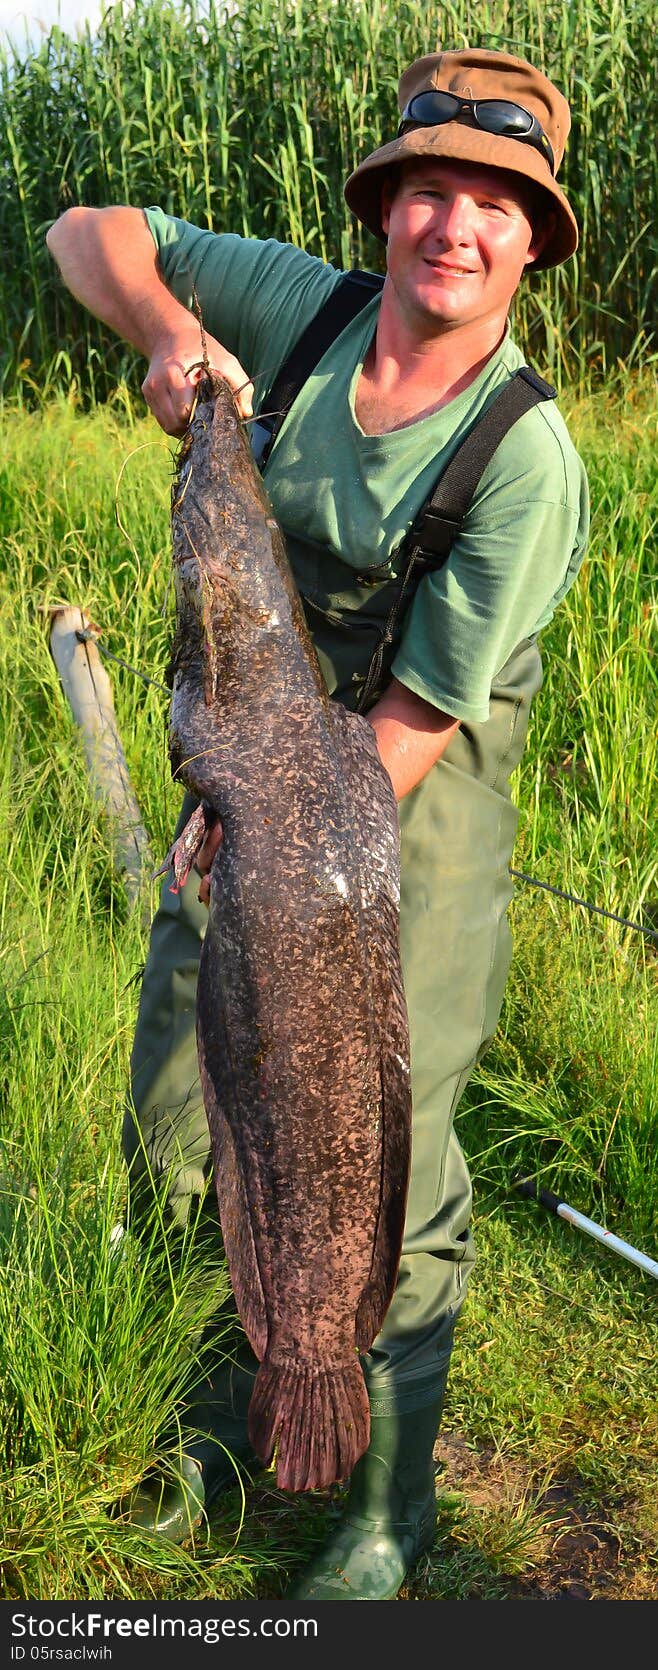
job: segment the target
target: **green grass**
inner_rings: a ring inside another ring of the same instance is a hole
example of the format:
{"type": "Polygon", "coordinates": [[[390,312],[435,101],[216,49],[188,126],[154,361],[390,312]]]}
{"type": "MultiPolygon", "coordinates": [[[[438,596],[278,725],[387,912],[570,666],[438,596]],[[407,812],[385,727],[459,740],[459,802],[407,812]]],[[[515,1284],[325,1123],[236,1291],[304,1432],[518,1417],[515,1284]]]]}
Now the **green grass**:
{"type": "Polygon", "coordinates": [[[6,326],[0,350],[0,388],[36,402],[45,388],[79,386],[91,399],[109,394],[123,369],[134,378],[134,357],[77,306],[58,281],[44,242],[47,226],[71,204],[156,203],[205,227],[291,241],[336,264],[382,267],[383,248],[350,216],[343,199],[343,182],[362,157],[397,131],[396,88],[401,68],[426,52],[469,45],[512,51],[542,66],[569,98],[574,122],[561,177],[582,227],[579,257],[527,284],[519,310],[519,333],[532,361],[559,383],[609,374],[619,358],[637,367],[655,328],[658,270],[655,227],[658,180],[655,122],[654,3],[643,0],[385,0],[357,0],[346,6],[320,0],[137,0],[107,7],[96,32],[73,37],[55,27],[31,55],[0,41],[0,310],[6,326]]]}
{"type": "MultiPolygon", "coordinates": [[[[655,551],[658,504],[651,456],[656,442],[656,405],[648,386],[631,381],[612,398],[601,396],[574,410],[572,427],[588,463],[593,511],[590,551],[578,582],[544,637],[546,680],[535,710],[518,788],[521,817],[514,866],[655,930],[658,925],[658,855],[656,849],[656,574],[655,551]]],[[[482,1174],[501,1187],[514,1164],[540,1166],[550,1184],[577,1187],[580,1208],[597,1216],[611,1212],[628,1240],[656,1241],[658,1176],[655,1136],[656,1039],[655,1012],[657,963],[655,942],[519,885],[514,921],[517,952],[501,1028],[472,1096],[466,1138],[482,1174]]]]}
{"type": "MultiPolygon", "coordinates": [[[[245,1500],[233,1492],[194,1549],[166,1551],[109,1517],[111,1503],[139,1479],[194,1367],[203,1322],[225,1289],[225,1273],[188,1245],[170,1266],[156,1243],[139,1257],[129,1241],[113,1254],[110,1234],[126,1203],[119,1130],[145,941],[138,914],[129,915],[101,813],[90,795],[75,730],[48,650],[47,609],[59,601],[81,603],[103,628],[109,648],[157,678],[163,677],[170,629],[168,498],[172,464],[169,443],[119,395],[113,407],[85,416],[63,399],[35,413],[6,409],[1,421],[0,528],[1,813],[6,836],[0,883],[0,1081],[3,1097],[0,1198],[3,1281],[0,1291],[0,1594],[4,1597],[279,1597],[330,1521],[341,1494],[287,1500],[264,1474],[245,1500]]],[[[437,1544],[405,1589],[405,1598],[535,1598],[579,1578],[598,1597],[658,1598],[656,1283],[513,1194],[517,1170],[530,1171],[619,1234],[656,1255],[656,1116],[657,954],[651,941],[519,885],[513,910],[516,956],[501,1025],[458,1118],[474,1174],[479,1261],[460,1330],[446,1413],[437,1544]]],[[[517,787],[521,816],[516,866],[647,924],[657,926],[655,694],[656,389],[640,378],[620,380],[614,393],[574,404],[570,422],[589,466],[595,515],[587,569],[544,638],[546,673],[517,787]]],[[[112,668],[115,702],[130,769],[154,853],[164,854],[177,806],[166,754],[167,697],[112,668]]]]}

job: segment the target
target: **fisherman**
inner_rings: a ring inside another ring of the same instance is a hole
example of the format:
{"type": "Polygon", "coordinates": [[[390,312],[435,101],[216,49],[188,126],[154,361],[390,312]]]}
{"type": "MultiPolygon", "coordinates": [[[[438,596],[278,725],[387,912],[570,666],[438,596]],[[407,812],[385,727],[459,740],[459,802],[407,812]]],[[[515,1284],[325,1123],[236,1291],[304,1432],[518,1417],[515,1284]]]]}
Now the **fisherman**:
{"type": "MultiPolygon", "coordinates": [[[[577,575],[588,524],[586,475],[553,400],[541,399],[509,428],[484,469],[446,562],[424,575],[404,611],[386,681],[367,713],[399,803],[401,838],[401,954],[410,1023],[413,1106],[412,1171],[398,1283],[383,1328],[362,1362],[371,1406],[371,1445],[352,1473],[344,1515],[291,1593],[303,1600],[392,1598],[436,1528],[433,1450],[441,1415],[453,1334],[474,1259],[470,1180],[452,1123],[461,1095],[497,1024],[511,954],[506,911],[512,892],[509,868],[517,820],[508,782],[523,752],[531,701],[543,678],[537,637],[577,575]]],[[[351,212],[387,246],[385,285],[344,329],[297,396],[263,471],[332,697],[356,708],[373,649],[369,624],[385,621],[402,578],[401,545],[440,472],[524,362],[510,334],[509,311],[524,272],[565,262],[578,245],[575,216],[556,178],[570,124],[568,103],[542,72],[509,54],[476,49],[432,53],[411,65],[400,78],[400,132],[358,165],[344,189],[351,212]]],[[[144,398],[167,434],[182,435],[188,422],[201,358],[199,307],[209,362],[231,382],[244,417],[259,411],[277,369],[340,281],[338,271],[295,247],[199,229],[160,211],[128,208],[69,209],[49,232],[48,244],[73,295],[149,359],[144,398]]],[[[207,873],[222,832],[215,828],[201,853],[199,878],[174,895],[166,878],[152,932],[132,1060],[133,1111],[123,1136],[136,1211],[154,1185],[161,1192],[172,1224],[183,1230],[208,1188],[209,1142],[198,1077],[194,1027],[195,979],[208,895],[207,873]]],[[[182,1542],[200,1508],[235,1480],[235,1466],[255,1467],[245,1424],[256,1361],[243,1338],[229,1362],[223,1355],[185,1407],[178,1482],[146,1479],[126,1510],[133,1521],[182,1542]]]]}

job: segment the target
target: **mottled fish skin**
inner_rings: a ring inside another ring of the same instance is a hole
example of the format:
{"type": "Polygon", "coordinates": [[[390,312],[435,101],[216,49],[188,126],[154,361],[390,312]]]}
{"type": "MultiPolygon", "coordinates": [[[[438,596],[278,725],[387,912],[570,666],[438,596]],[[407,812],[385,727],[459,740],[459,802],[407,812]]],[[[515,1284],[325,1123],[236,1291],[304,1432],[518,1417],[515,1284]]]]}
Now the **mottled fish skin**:
{"type": "Polygon", "coordinates": [[[210,1129],[221,1223],[235,1297],[244,1328],[261,1363],[250,1408],[251,1442],[266,1463],[276,1449],[278,1485],[298,1491],[346,1478],[370,1439],[368,1403],[359,1357],[378,1333],[395,1285],[403,1229],[410,1146],[409,1041],[399,958],[399,832],[396,803],[369,723],[329,701],[278,528],[226,383],[205,381],[183,446],[171,506],[177,609],[169,747],[174,775],[221,817],[224,839],[213,864],[208,925],[199,969],[197,1027],[201,1080],[210,1129]]]}

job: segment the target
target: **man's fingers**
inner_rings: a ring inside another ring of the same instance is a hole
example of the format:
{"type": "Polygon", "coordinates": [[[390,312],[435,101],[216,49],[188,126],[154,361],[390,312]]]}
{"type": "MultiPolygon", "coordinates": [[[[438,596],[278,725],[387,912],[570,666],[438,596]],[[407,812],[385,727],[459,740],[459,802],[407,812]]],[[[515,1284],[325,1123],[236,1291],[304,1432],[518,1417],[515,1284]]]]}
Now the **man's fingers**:
{"type": "Polygon", "coordinates": [[[196,391],[196,380],[186,377],[180,364],[170,365],[165,368],[152,367],[142,385],[144,399],[164,432],[173,436],[182,436],[189,423],[196,391]]]}
{"type": "Polygon", "coordinates": [[[176,340],[168,339],[153,353],[147,374],[142,385],[144,399],[165,432],[176,437],[184,434],[192,414],[196,389],[206,367],[228,383],[233,392],[238,412],[242,418],[250,418],[253,412],[254,386],[240,362],[212,337],[205,337],[202,350],[197,337],[182,336],[176,340]]]}
{"type": "Polygon", "coordinates": [[[217,818],[210,828],[198,853],[196,861],[196,868],[200,875],[204,878],[208,875],[217,852],[222,842],[223,832],[221,821],[217,818]]]}
{"type": "Polygon", "coordinates": [[[198,894],[199,901],[208,907],[210,902],[210,871],[215,857],[223,839],[223,830],[221,822],[218,817],[208,830],[204,841],[197,855],[195,867],[201,878],[198,894]]]}
{"type": "Polygon", "coordinates": [[[247,377],[242,367],[237,360],[233,360],[231,366],[231,375],[224,374],[234,391],[237,409],[242,418],[250,418],[253,414],[254,385],[247,377]]]}
{"type": "Polygon", "coordinates": [[[206,369],[225,380],[233,391],[238,409],[243,416],[252,416],[254,387],[243,367],[235,356],[231,355],[212,339],[206,339],[206,359],[197,357],[192,361],[185,362],[181,367],[185,379],[194,385],[198,384],[206,369]]]}
{"type": "Polygon", "coordinates": [[[222,350],[209,358],[210,369],[223,378],[230,386],[234,395],[237,409],[240,416],[247,418],[253,416],[253,407],[254,387],[240,363],[235,357],[222,350]]]}

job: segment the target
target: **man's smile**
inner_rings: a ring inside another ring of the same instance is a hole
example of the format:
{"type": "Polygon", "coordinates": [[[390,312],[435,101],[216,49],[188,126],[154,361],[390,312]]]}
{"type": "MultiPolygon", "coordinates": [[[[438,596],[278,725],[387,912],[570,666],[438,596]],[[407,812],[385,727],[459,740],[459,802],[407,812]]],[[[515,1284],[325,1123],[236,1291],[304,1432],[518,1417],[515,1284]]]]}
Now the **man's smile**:
{"type": "Polygon", "coordinates": [[[435,271],[440,273],[445,276],[455,277],[472,276],[476,275],[479,269],[448,262],[439,257],[424,256],[423,261],[435,271]]]}

